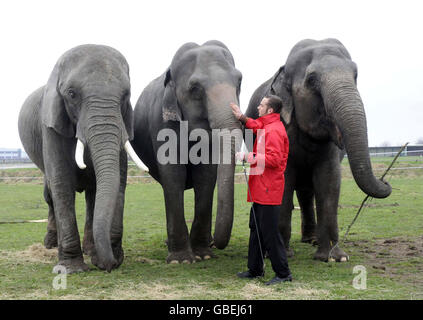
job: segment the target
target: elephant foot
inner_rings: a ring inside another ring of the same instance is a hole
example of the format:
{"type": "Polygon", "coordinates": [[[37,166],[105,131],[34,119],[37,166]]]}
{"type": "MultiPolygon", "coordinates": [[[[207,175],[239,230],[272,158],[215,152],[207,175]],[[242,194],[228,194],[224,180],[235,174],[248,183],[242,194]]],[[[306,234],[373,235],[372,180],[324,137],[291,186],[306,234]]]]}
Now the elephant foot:
{"type": "Polygon", "coordinates": [[[326,262],[328,261],[329,249],[326,249],[318,248],[313,257],[314,260],[318,260],[321,261],[326,262]]]}
{"type": "Polygon", "coordinates": [[[309,243],[313,245],[315,245],[317,243],[317,239],[314,233],[310,234],[303,234],[301,240],[302,243],[309,243]]]}
{"type": "Polygon", "coordinates": [[[330,254],[329,261],[333,261],[333,260],[337,262],[345,262],[349,261],[349,256],[341,249],[337,246],[335,246],[329,254],[330,254]]]}
{"type": "Polygon", "coordinates": [[[193,248],[193,252],[196,260],[198,261],[212,259],[210,258],[215,258],[215,256],[212,251],[211,248],[207,247],[196,247],[198,248],[193,248]]]}
{"type": "Polygon", "coordinates": [[[84,262],[82,258],[75,258],[71,259],[66,259],[59,261],[57,265],[53,268],[53,273],[64,273],[69,274],[76,273],[85,272],[89,271],[89,267],[84,262]],[[64,270],[62,269],[64,266],[64,270]]]}
{"type": "Polygon", "coordinates": [[[46,249],[51,249],[57,247],[58,247],[57,232],[56,230],[48,230],[44,238],[44,245],[46,249]]]}
{"type": "Polygon", "coordinates": [[[325,262],[332,261],[341,262],[345,262],[349,260],[349,256],[341,249],[338,247],[334,247],[331,251],[329,248],[321,249],[323,248],[318,248],[318,249],[314,255],[313,259],[318,260],[325,262]]]}
{"type": "Polygon", "coordinates": [[[183,251],[173,252],[169,252],[166,262],[170,264],[175,264],[184,263],[188,264],[195,263],[196,260],[194,254],[189,250],[185,250],[183,251]]]}

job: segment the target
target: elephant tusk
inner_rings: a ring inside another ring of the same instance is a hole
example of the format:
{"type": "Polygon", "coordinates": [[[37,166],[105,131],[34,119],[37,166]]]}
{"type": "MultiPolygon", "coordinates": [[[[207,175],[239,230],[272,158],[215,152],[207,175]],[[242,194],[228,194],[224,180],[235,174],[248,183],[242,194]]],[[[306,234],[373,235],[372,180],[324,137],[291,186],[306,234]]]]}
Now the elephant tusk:
{"type": "Polygon", "coordinates": [[[85,163],[84,162],[84,146],[81,140],[77,139],[77,143],[75,153],[75,160],[77,164],[80,169],[85,169],[86,167],[85,163]]]}
{"type": "Polygon", "coordinates": [[[126,141],[124,147],[126,151],[131,158],[140,169],[144,171],[149,172],[149,170],[148,168],[139,158],[132,147],[129,141],[126,141]]]}

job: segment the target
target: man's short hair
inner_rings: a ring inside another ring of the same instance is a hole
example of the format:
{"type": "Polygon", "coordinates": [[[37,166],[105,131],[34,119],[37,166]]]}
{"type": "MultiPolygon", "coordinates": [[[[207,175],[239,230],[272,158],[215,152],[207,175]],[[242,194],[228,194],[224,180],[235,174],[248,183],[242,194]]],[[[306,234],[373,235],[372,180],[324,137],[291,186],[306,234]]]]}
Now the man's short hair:
{"type": "Polygon", "coordinates": [[[280,113],[283,105],[282,102],[281,98],[275,95],[274,95],[268,94],[270,95],[266,95],[264,98],[268,99],[267,102],[268,107],[273,109],[274,113],[280,113]]]}

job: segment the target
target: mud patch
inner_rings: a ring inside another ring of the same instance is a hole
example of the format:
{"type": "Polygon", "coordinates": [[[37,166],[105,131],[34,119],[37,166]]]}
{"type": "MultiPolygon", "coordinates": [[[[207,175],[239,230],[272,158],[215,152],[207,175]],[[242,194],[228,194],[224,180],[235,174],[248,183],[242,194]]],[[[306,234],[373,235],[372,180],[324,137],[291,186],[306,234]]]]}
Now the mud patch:
{"type": "Polygon", "coordinates": [[[398,237],[386,239],[376,239],[370,242],[358,241],[354,241],[354,246],[364,247],[363,251],[366,257],[366,264],[382,276],[388,277],[396,281],[403,281],[423,288],[423,236],[419,237],[413,238],[398,237]]]}

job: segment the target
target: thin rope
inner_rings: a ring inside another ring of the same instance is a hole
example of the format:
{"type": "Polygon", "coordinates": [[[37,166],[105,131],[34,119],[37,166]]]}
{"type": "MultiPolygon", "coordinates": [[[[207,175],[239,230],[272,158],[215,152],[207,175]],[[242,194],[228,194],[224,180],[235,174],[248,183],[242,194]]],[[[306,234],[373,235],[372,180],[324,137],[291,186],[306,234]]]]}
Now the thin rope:
{"type": "MultiPolygon", "coordinates": [[[[347,238],[348,235],[350,230],[356,221],[360,213],[364,207],[368,199],[371,199],[368,201],[373,201],[373,197],[367,195],[362,202],[354,218],[350,224],[347,228],[346,233],[345,232],[342,242],[343,244],[347,238]]],[[[379,180],[383,181],[383,179],[387,174],[393,166],[397,159],[408,144],[410,142],[408,142],[403,145],[394,158],[379,180]]],[[[329,252],[328,257],[328,261],[329,261],[332,255],[333,250],[337,247],[338,247],[339,242],[338,240],[334,246],[333,246],[329,252]]]]}

